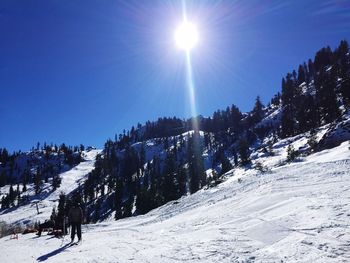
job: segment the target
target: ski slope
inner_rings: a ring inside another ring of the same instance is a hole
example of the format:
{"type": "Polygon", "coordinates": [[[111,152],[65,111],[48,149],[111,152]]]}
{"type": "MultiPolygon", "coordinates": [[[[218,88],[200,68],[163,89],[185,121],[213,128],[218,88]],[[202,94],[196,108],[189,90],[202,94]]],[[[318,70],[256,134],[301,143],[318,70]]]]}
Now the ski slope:
{"type": "MultiPolygon", "coordinates": [[[[89,172],[91,172],[94,168],[95,160],[97,155],[102,150],[93,150],[89,151],[84,151],[82,156],[85,160],[71,169],[59,175],[62,179],[60,187],[56,191],[52,191],[52,187],[50,183],[44,184],[42,192],[38,195],[26,205],[21,206],[17,208],[16,207],[6,210],[0,212],[0,221],[3,221],[9,224],[24,224],[33,223],[37,221],[43,222],[50,218],[51,213],[54,206],[57,206],[60,193],[63,192],[67,194],[77,188],[86,178],[89,172]],[[38,205],[39,215],[37,212],[36,203],[38,205]]],[[[28,186],[28,192],[30,196],[35,196],[34,186],[33,184],[28,186]]],[[[1,189],[2,191],[7,193],[8,189],[1,189]]]]}
{"type": "Polygon", "coordinates": [[[203,190],[154,210],[146,215],[126,219],[83,226],[83,244],[71,247],[66,246],[70,237],[59,239],[44,235],[38,239],[34,234],[20,235],[18,241],[7,237],[0,239],[0,262],[350,262],[350,156],[349,143],[345,142],[338,147],[311,155],[295,163],[272,168],[270,173],[262,174],[254,170],[234,169],[225,182],[214,188],[203,190]]]}

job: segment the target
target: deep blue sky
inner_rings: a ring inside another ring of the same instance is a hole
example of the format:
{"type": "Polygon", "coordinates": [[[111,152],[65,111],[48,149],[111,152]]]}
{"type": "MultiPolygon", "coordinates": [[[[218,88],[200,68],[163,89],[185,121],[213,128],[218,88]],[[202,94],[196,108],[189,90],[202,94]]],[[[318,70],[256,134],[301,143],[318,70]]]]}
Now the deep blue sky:
{"type": "MultiPolygon", "coordinates": [[[[12,150],[27,150],[38,142],[96,145],[101,148],[106,139],[136,124],[166,116],[189,117],[191,113],[185,78],[185,57],[183,52],[176,49],[173,39],[174,30],[182,18],[181,0],[139,1],[97,0],[93,1],[55,0],[30,1],[1,0],[0,7],[0,146],[12,150]]],[[[234,102],[243,111],[251,110],[256,96],[260,95],[264,103],[280,90],[281,78],[304,61],[313,56],[318,49],[328,45],[335,48],[342,39],[350,40],[350,1],[338,0],[331,1],[311,0],[276,1],[272,0],[209,1],[187,1],[187,16],[198,25],[201,40],[198,46],[192,53],[193,70],[195,79],[197,111],[203,115],[211,115],[215,109],[223,109],[234,102]]]]}

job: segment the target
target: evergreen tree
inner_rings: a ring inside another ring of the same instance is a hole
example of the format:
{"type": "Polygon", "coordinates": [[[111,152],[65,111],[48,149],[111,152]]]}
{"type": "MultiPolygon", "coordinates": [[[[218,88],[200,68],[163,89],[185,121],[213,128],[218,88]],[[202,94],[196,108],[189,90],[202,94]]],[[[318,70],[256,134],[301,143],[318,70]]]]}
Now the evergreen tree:
{"type": "Polygon", "coordinates": [[[302,95],[299,99],[299,106],[297,110],[296,118],[298,123],[298,131],[301,133],[305,132],[317,127],[319,122],[317,107],[315,101],[314,97],[311,95],[302,95]]]}
{"type": "Polygon", "coordinates": [[[170,201],[176,199],[177,195],[177,186],[175,182],[175,177],[174,175],[176,167],[176,166],[173,153],[168,153],[166,158],[164,167],[163,172],[161,190],[162,188],[162,196],[165,203],[170,201]]]}
{"type": "Polygon", "coordinates": [[[249,151],[249,145],[246,139],[242,139],[239,141],[238,150],[241,161],[242,166],[247,165],[251,163],[249,151]]]}
{"type": "Polygon", "coordinates": [[[287,148],[287,161],[290,162],[294,161],[298,156],[299,154],[299,152],[295,150],[292,144],[289,144],[287,148]]]}
{"type": "Polygon", "coordinates": [[[252,111],[252,117],[254,124],[255,124],[261,121],[263,117],[264,114],[263,109],[263,104],[262,104],[259,96],[257,96],[254,107],[252,111]]]}
{"type": "Polygon", "coordinates": [[[321,69],[315,82],[316,90],[316,96],[319,108],[321,119],[324,123],[328,123],[333,121],[338,118],[340,114],[335,91],[336,87],[336,80],[337,76],[336,76],[334,68],[331,69],[327,72],[325,68],[321,69]]]}
{"type": "Polygon", "coordinates": [[[19,206],[21,198],[21,194],[20,196],[21,193],[19,188],[19,184],[17,184],[16,192],[15,195],[16,193],[17,202],[17,206],[19,206]]]}
{"type": "Polygon", "coordinates": [[[238,164],[238,158],[237,153],[235,149],[233,149],[232,154],[233,154],[234,164],[236,167],[238,164]]]}
{"type": "Polygon", "coordinates": [[[41,170],[38,166],[37,168],[34,180],[35,192],[35,194],[37,194],[41,191],[42,181],[42,175],[41,170]]]}
{"type": "Polygon", "coordinates": [[[350,105],[350,63],[349,46],[347,42],[348,41],[342,40],[337,50],[336,51],[337,61],[337,65],[339,72],[339,76],[341,80],[340,83],[340,91],[343,98],[344,104],[346,104],[348,108],[350,105]]]}
{"type": "Polygon", "coordinates": [[[57,214],[55,205],[52,210],[52,212],[50,218],[50,219],[55,221],[56,223],[57,219],[57,214]]]}
{"type": "Polygon", "coordinates": [[[144,166],[146,162],[145,151],[145,146],[143,142],[141,145],[140,156],[141,171],[143,174],[144,170],[144,166]]]}
{"type": "Polygon", "coordinates": [[[313,61],[310,58],[308,61],[308,72],[309,80],[312,81],[310,80],[314,79],[315,75],[315,70],[313,61]]]}
{"type": "Polygon", "coordinates": [[[116,183],[114,196],[115,198],[115,219],[117,220],[122,218],[122,204],[123,190],[123,186],[122,179],[118,178],[117,177],[116,183]]]}
{"type": "Polygon", "coordinates": [[[123,217],[128,217],[132,216],[132,212],[134,200],[134,197],[132,196],[131,195],[125,203],[124,202],[123,213],[123,217]]]}
{"type": "Polygon", "coordinates": [[[94,220],[94,222],[98,222],[99,219],[100,221],[101,209],[101,203],[100,199],[97,199],[95,205],[94,220]]]}
{"type": "Polygon", "coordinates": [[[14,192],[12,184],[11,183],[9,190],[9,195],[8,193],[9,199],[9,201],[10,205],[14,205],[14,201],[16,196],[15,192],[14,192]]]}
{"type": "Polygon", "coordinates": [[[66,195],[63,193],[62,192],[59,196],[59,201],[57,209],[56,223],[56,227],[57,227],[63,231],[65,233],[66,233],[66,229],[63,229],[63,224],[66,214],[66,195]]]}
{"type": "Polygon", "coordinates": [[[221,158],[221,174],[225,174],[227,172],[232,169],[232,166],[230,162],[227,157],[223,154],[221,158]]]}
{"type": "Polygon", "coordinates": [[[26,182],[24,181],[23,183],[22,192],[26,192],[27,190],[26,182]]]}
{"type": "Polygon", "coordinates": [[[55,189],[56,191],[57,187],[58,189],[61,183],[61,179],[59,174],[54,174],[53,178],[52,179],[52,185],[54,191],[55,189]]]}
{"type": "Polygon", "coordinates": [[[286,137],[294,135],[295,127],[294,116],[295,118],[294,101],[294,87],[292,77],[292,75],[288,73],[285,80],[284,78],[282,81],[282,110],[281,129],[282,137],[286,137]]]}
{"type": "Polygon", "coordinates": [[[306,82],[306,78],[305,67],[303,65],[299,65],[298,72],[298,80],[297,82],[298,86],[305,82],[306,82]]]}
{"type": "Polygon", "coordinates": [[[317,143],[317,138],[315,130],[311,130],[308,138],[307,142],[310,147],[311,151],[314,151],[316,149],[317,145],[318,141],[317,143]]]}
{"type": "Polygon", "coordinates": [[[190,182],[190,192],[191,194],[196,192],[197,191],[206,184],[206,177],[204,169],[204,161],[202,155],[202,149],[200,141],[200,137],[199,132],[194,132],[192,137],[189,138],[188,145],[189,176],[190,182]]]}
{"type": "Polygon", "coordinates": [[[318,72],[322,70],[325,70],[326,67],[331,65],[333,58],[333,54],[329,46],[325,48],[323,48],[317,52],[314,60],[314,64],[315,72],[318,72]]]}
{"type": "Polygon", "coordinates": [[[179,167],[177,171],[178,190],[178,197],[180,197],[187,194],[187,187],[186,189],[187,183],[187,175],[186,171],[183,167],[179,167]]]}

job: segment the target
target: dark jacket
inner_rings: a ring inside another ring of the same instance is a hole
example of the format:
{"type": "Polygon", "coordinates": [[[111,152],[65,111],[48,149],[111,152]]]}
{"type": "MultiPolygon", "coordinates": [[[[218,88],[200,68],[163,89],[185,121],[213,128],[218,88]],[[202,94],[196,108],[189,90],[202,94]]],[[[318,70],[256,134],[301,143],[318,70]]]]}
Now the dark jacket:
{"type": "Polygon", "coordinates": [[[69,222],[72,223],[82,223],[83,219],[83,213],[82,209],[78,206],[75,206],[71,207],[68,214],[69,222]]]}

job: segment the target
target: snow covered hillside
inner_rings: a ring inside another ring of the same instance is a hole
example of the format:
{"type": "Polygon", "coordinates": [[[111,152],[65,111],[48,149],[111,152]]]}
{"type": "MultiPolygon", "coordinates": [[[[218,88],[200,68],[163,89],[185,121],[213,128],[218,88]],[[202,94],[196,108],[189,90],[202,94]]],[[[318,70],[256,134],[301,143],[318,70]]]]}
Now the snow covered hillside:
{"type": "MultiPolygon", "coordinates": [[[[0,213],[0,221],[3,221],[9,224],[24,224],[33,223],[37,221],[42,221],[49,219],[53,208],[55,205],[57,208],[57,203],[60,193],[63,192],[67,194],[77,188],[79,184],[83,182],[87,175],[94,167],[96,157],[100,150],[91,150],[89,151],[84,151],[82,154],[84,161],[71,169],[61,174],[62,181],[60,186],[56,191],[52,191],[51,183],[46,183],[43,188],[43,189],[39,195],[35,195],[34,185],[29,185],[27,191],[29,196],[36,196],[28,204],[18,207],[14,207],[10,209],[2,210],[0,213]],[[38,215],[36,206],[37,206],[38,205],[39,213],[38,215]]],[[[0,192],[8,193],[9,185],[4,187],[0,188],[0,192]]]]}
{"type": "Polygon", "coordinates": [[[311,155],[291,164],[270,166],[271,172],[262,174],[253,169],[247,170],[237,168],[228,173],[226,181],[214,188],[202,189],[194,194],[169,203],[145,215],[91,225],[83,225],[83,243],[77,246],[67,247],[69,237],[58,239],[44,235],[39,238],[32,234],[20,235],[18,240],[7,237],[0,239],[0,262],[185,262],[350,262],[350,159],[349,142],[344,142],[340,146],[311,155]]]}

